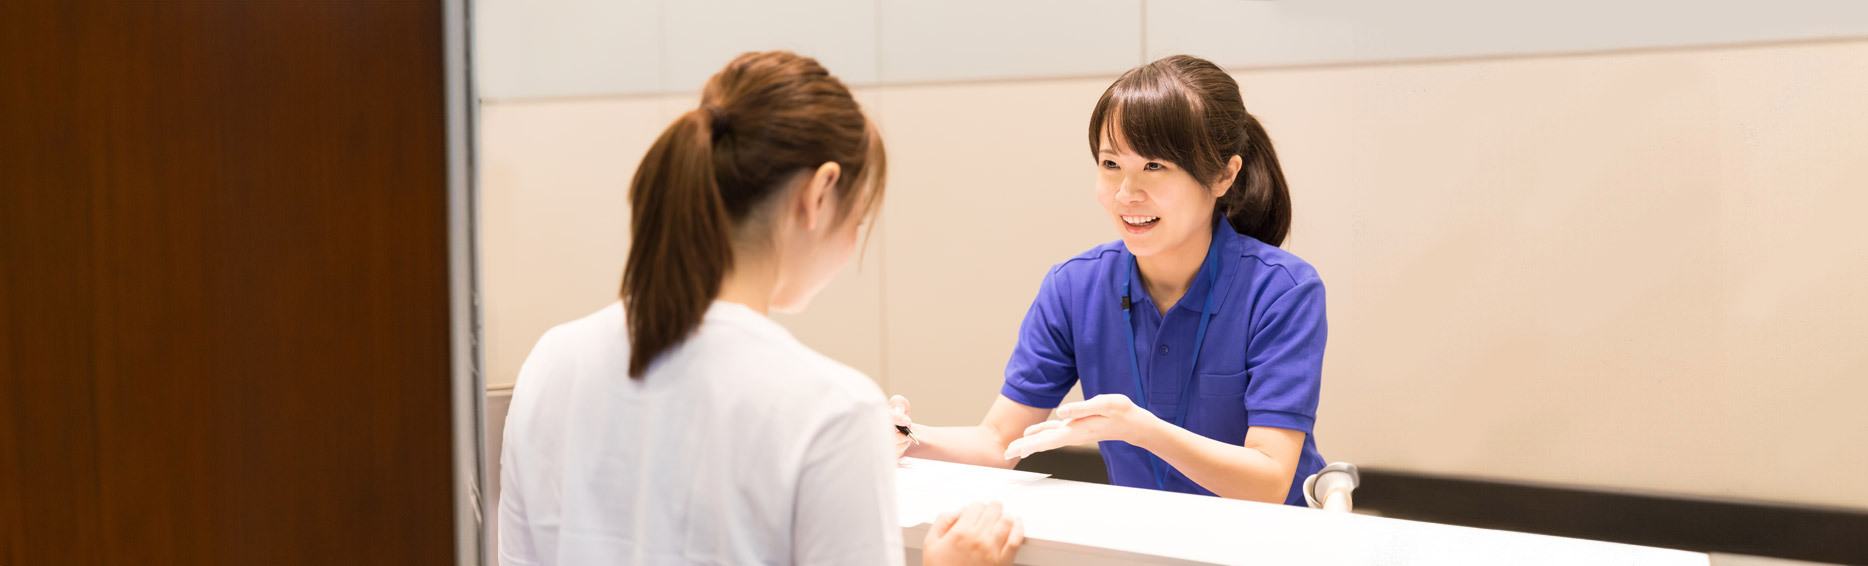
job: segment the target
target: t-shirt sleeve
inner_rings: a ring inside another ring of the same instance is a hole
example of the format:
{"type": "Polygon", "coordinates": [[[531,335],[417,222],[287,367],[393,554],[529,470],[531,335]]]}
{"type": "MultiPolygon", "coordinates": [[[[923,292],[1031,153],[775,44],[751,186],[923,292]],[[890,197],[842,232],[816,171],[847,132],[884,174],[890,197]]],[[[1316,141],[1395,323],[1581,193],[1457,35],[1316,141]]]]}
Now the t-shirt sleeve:
{"type": "Polygon", "coordinates": [[[1250,426],[1263,426],[1312,433],[1321,390],[1321,371],[1327,333],[1324,286],[1318,278],[1312,275],[1274,299],[1257,321],[1248,350],[1248,381],[1244,401],[1250,426]]]}
{"type": "Polygon", "coordinates": [[[554,377],[557,344],[564,338],[555,328],[542,336],[524,362],[517,377],[502,434],[502,452],[500,456],[500,492],[498,502],[498,563],[502,566],[530,566],[546,562],[539,554],[539,546],[551,547],[555,540],[534,540],[533,524],[556,524],[558,517],[534,517],[524,498],[526,493],[556,492],[556,474],[544,473],[535,478],[525,472],[533,463],[522,452],[533,453],[554,448],[533,446],[535,435],[551,439],[557,435],[536,435],[532,429],[540,416],[538,407],[544,400],[546,381],[554,377]]]}
{"type": "Polygon", "coordinates": [[[793,561],[797,564],[901,565],[904,559],[900,525],[896,510],[895,469],[888,415],[879,397],[872,403],[862,403],[829,420],[813,436],[807,448],[799,478],[793,517],[793,561]]]}
{"type": "Polygon", "coordinates": [[[1041,284],[1039,291],[1021,325],[1016,346],[1005,370],[1005,380],[1001,392],[1007,398],[1030,407],[1048,409],[1057,407],[1078,379],[1075,363],[1071,329],[1066,312],[1068,281],[1061,265],[1049,272],[1041,284]]]}

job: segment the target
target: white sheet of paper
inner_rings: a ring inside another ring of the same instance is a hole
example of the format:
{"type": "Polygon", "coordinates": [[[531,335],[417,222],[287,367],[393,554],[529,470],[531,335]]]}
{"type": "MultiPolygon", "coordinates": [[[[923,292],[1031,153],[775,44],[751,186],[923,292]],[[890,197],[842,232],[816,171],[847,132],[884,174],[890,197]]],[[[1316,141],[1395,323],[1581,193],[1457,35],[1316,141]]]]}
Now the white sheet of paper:
{"type": "Polygon", "coordinates": [[[902,458],[897,470],[898,513],[902,527],[910,527],[930,522],[942,512],[959,508],[976,501],[993,501],[1009,491],[1049,476],[1038,473],[952,463],[914,458],[902,458]]]}

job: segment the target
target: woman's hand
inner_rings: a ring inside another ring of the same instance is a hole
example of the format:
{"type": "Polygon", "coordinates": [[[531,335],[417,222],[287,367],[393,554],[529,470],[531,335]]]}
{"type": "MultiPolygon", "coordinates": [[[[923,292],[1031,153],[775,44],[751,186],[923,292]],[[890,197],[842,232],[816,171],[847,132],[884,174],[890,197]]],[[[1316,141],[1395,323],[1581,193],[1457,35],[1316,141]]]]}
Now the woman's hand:
{"type": "MultiPolygon", "coordinates": [[[[910,404],[905,397],[897,395],[890,398],[888,402],[891,410],[892,426],[897,427],[912,427],[913,423],[909,415],[910,411],[910,404]]],[[[915,442],[909,437],[903,434],[897,429],[892,428],[891,432],[895,438],[894,448],[898,460],[905,455],[908,447],[915,442]]]]}
{"type": "Polygon", "coordinates": [[[1085,401],[1062,405],[1056,411],[1057,420],[1051,420],[1026,428],[1023,437],[1010,443],[1004,454],[1005,459],[1023,458],[1035,453],[1065,446],[1110,440],[1115,440],[1138,444],[1137,439],[1158,429],[1164,422],[1148,411],[1134,404],[1127,396],[1119,394],[1104,394],[1085,401]]]}
{"type": "Polygon", "coordinates": [[[1023,528],[1021,520],[1004,516],[1000,502],[984,504],[974,502],[963,508],[942,513],[931,525],[924,540],[921,564],[931,566],[970,565],[1010,565],[1024,540],[1023,528]]]}

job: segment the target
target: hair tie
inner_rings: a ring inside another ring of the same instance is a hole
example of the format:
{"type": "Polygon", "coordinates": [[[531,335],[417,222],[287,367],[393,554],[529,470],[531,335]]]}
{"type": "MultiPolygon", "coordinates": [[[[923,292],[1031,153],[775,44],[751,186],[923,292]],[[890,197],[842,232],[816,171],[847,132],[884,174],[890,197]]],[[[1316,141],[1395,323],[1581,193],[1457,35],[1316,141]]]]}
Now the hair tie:
{"type": "Polygon", "coordinates": [[[731,133],[731,125],[729,120],[729,116],[725,108],[716,104],[706,103],[702,107],[708,114],[710,118],[713,139],[717,140],[731,133]]]}

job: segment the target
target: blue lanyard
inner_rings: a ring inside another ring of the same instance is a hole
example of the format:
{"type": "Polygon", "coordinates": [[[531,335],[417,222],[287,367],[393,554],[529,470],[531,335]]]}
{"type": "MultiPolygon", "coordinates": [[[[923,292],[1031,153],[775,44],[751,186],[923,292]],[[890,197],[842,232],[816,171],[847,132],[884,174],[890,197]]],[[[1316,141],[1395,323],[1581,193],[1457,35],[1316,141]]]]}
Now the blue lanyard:
{"type": "MultiPolygon", "coordinates": [[[[1188,370],[1188,377],[1182,384],[1174,425],[1183,428],[1189,404],[1188,393],[1193,387],[1192,378],[1206,332],[1213,313],[1213,303],[1218,294],[1217,283],[1218,276],[1217,253],[1221,243],[1217,238],[1210,242],[1204,268],[1209,284],[1188,370]]],[[[1127,339],[1126,346],[1130,352],[1132,374],[1135,380],[1139,406],[1148,411],[1146,387],[1142,380],[1139,369],[1139,356],[1136,351],[1134,330],[1131,311],[1130,284],[1137,276],[1138,267],[1134,254],[1124,253],[1129,259],[1125,278],[1121,286],[1121,306],[1124,316],[1127,339]]],[[[1159,489],[1165,491],[1166,464],[1157,456],[1149,453],[1148,460],[1159,489]]]]}

